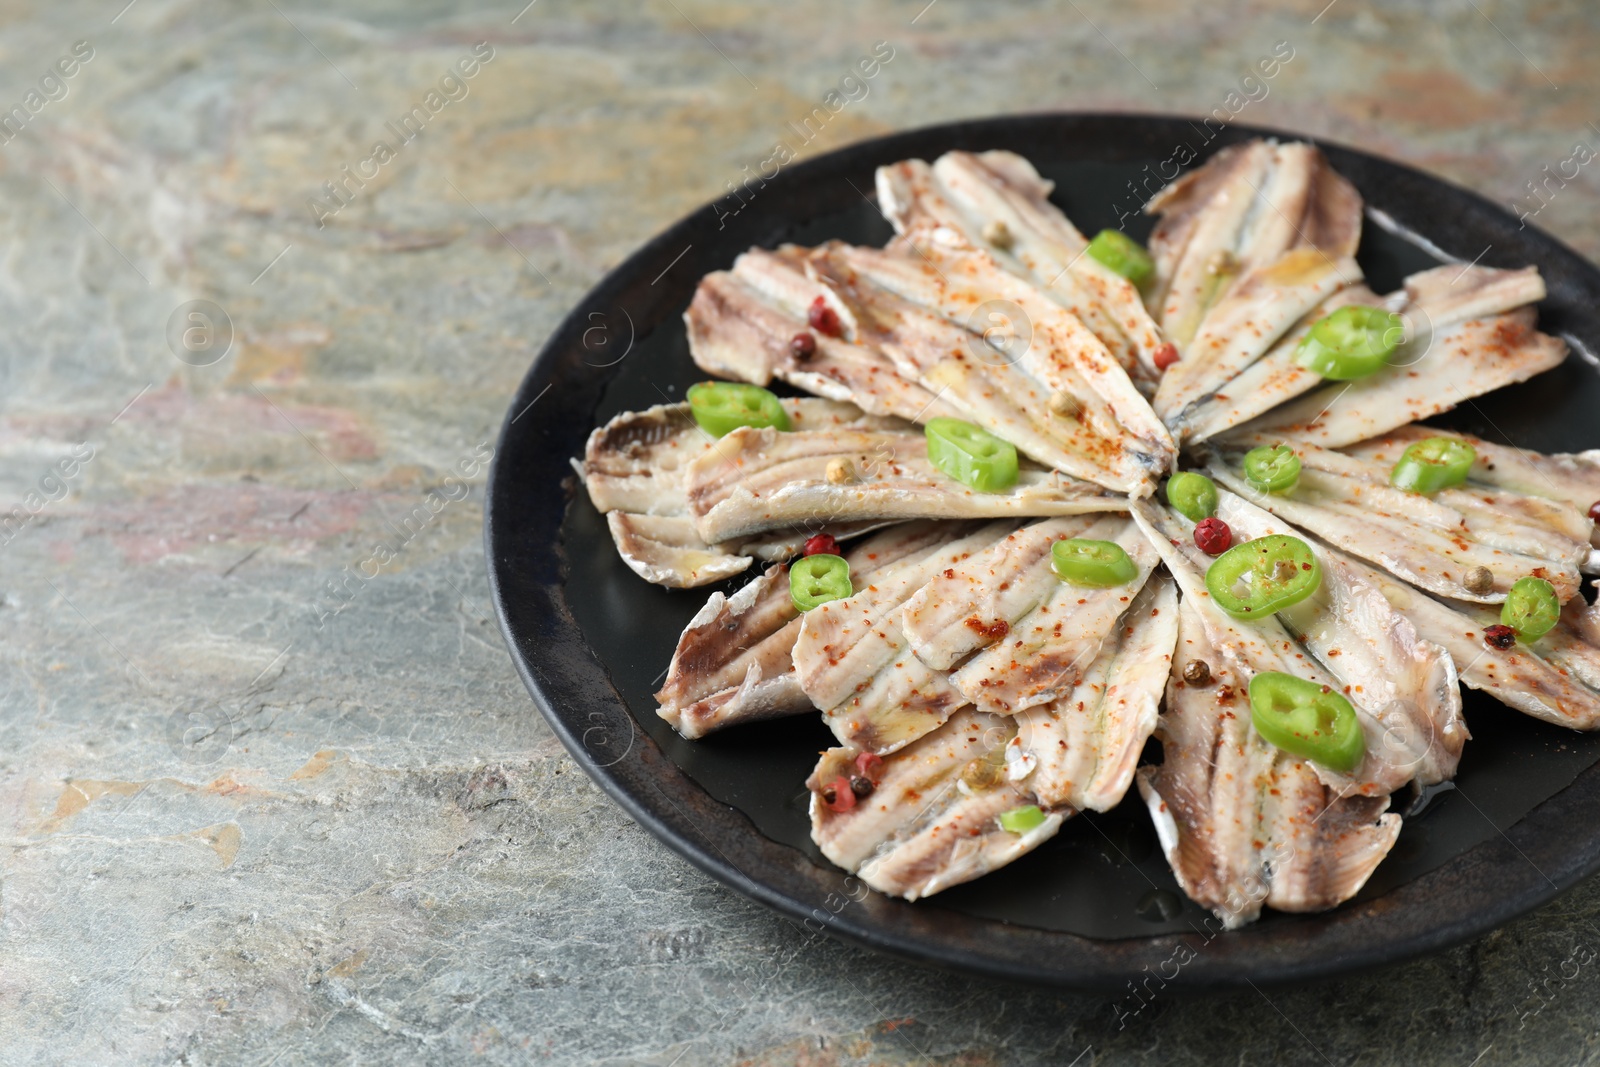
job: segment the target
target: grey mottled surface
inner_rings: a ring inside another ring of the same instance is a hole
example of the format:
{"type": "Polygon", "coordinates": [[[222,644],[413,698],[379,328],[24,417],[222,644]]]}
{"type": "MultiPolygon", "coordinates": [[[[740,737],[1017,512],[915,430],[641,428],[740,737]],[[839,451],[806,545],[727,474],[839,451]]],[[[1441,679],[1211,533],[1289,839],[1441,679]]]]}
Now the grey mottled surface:
{"type": "MultiPolygon", "coordinates": [[[[1383,974],[1299,991],[1155,1004],[1120,1028],[1107,1003],[945,977],[819,940],[711,883],[635,827],[573,768],[526,700],[488,613],[479,532],[483,448],[545,331],[606,268],[678,215],[717,195],[881,39],[896,57],[809,151],[932,120],[1056,106],[1211,111],[1280,39],[1296,58],[1238,118],[1323,133],[1410,160],[1509,203],[1582,142],[1600,144],[1600,23],[1589,4],[1522,0],[1358,0],[1180,5],[1133,0],[982,6],[957,0],[736,6],[721,0],[590,6],[557,0],[457,8],[443,2],[73,2],[0,5],[0,109],[39,107],[0,149],[0,498],[26,518],[0,534],[0,1063],[412,1063],[457,1061],[646,1064],[1546,1064],[1600,1060],[1600,886],[1590,885],[1479,943],[1383,974]],[[340,209],[307,206],[481,41],[494,55],[340,209]],[[232,350],[200,348],[180,363],[166,338],[169,316],[189,300],[213,300],[232,320],[232,350]],[[94,53],[73,76],[29,101],[51,64],[81,39],[94,53]]],[[[1585,168],[1536,219],[1592,257],[1600,253],[1595,174],[1585,168]]]]}

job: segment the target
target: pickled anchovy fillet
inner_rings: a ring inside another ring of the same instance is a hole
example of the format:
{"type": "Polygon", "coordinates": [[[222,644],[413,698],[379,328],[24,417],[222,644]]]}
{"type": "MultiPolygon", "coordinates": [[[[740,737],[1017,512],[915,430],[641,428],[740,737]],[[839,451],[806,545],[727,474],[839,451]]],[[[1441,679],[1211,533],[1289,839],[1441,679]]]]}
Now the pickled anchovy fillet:
{"type": "Polygon", "coordinates": [[[982,492],[970,488],[936,468],[928,458],[926,436],[915,431],[836,429],[820,432],[782,432],[768,428],[743,427],[729,433],[688,464],[683,476],[698,535],[710,542],[746,539],[791,526],[933,518],[1034,517],[1125,509],[1125,500],[1095,485],[1024,463],[1014,486],[999,492],[982,492]]]}
{"type": "MultiPolygon", "coordinates": [[[[800,628],[800,612],[794,607],[786,568],[774,566],[730,596],[715,591],[680,636],[662,688],[657,694],[658,714],[686,738],[695,739],[728,725],[807,712],[814,707],[799,685],[791,653],[800,628]]],[[[853,581],[859,584],[893,562],[918,558],[972,529],[972,524],[927,522],[902,523],[862,541],[845,552],[853,581]]]]}
{"type": "Polygon", "coordinates": [[[1206,468],[1217,481],[1298,526],[1433,593],[1484,603],[1500,603],[1515,580],[1531,575],[1551,580],[1563,602],[1577,594],[1581,580],[1578,566],[1588,560],[1591,522],[1574,508],[1542,499],[1470,483],[1425,496],[1392,488],[1388,483],[1391,466],[1307,445],[1297,445],[1303,468],[1298,483],[1289,491],[1263,494],[1253,489],[1242,475],[1242,453],[1223,452],[1206,468]],[[1467,587],[1468,574],[1481,566],[1493,577],[1487,588],[1467,587]]]}
{"type": "MultiPolygon", "coordinates": [[[[1403,373],[1431,341],[1456,324],[1509,312],[1542,298],[1545,291],[1536,269],[1508,270],[1480,267],[1439,267],[1410,276],[1402,290],[1381,298],[1361,285],[1338,291],[1307,315],[1258,362],[1168,419],[1176,434],[1195,443],[1247,423],[1323,384],[1321,376],[1298,365],[1296,358],[1299,343],[1316,320],[1349,303],[1386,308],[1400,314],[1411,339],[1390,359],[1399,369],[1379,372],[1379,376],[1403,373]]],[[[1322,395],[1342,404],[1341,383],[1334,383],[1322,395]]]]}
{"type": "MultiPolygon", "coordinates": [[[[684,472],[693,459],[710,448],[714,440],[694,423],[687,404],[679,403],[620,414],[590,434],[583,460],[574,464],[596,509],[603,512],[619,552],[627,566],[649,582],[674,587],[694,587],[720,580],[747,569],[754,559],[781,560],[797,554],[805,537],[820,531],[817,523],[792,529],[772,528],[758,536],[708,542],[696,532],[684,484],[684,472]]],[[[900,427],[903,421],[866,416],[852,404],[809,398],[782,401],[793,425],[799,429],[900,427]]],[[[883,523],[872,521],[834,524],[821,531],[843,538],[856,535],[883,523]]]]}
{"type": "Polygon", "coordinates": [[[1148,579],[1159,558],[1135,523],[1123,516],[1105,517],[1081,533],[1084,538],[1118,543],[1137,566],[1137,575],[1126,584],[1105,588],[1085,588],[1065,582],[1050,573],[1034,578],[1051,584],[1037,608],[1010,622],[1004,635],[955,669],[949,679],[963,696],[985,712],[1014,713],[1062,698],[1081,685],[1103,644],[1148,579]]]}
{"type": "MultiPolygon", "coordinates": [[[[1449,430],[1448,434],[1471,443],[1478,455],[1469,474],[1469,486],[1484,486],[1555,503],[1557,515],[1569,508],[1583,517],[1600,498],[1600,450],[1548,454],[1489,442],[1471,435],[1449,430]]],[[[1408,425],[1341,450],[1347,455],[1392,468],[1409,445],[1442,433],[1429,427],[1408,425]]],[[[1590,545],[1600,547],[1600,530],[1590,523],[1590,545]]],[[[1592,571],[1593,554],[1583,569],[1592,571]]],[[[1524,502],[1523,508],[1532,508],[1531,503],[1524,502]]]]}
{"type": "Polygon", "coordinates": [[[1464,685],[1486,692],[1516,710],[1554,724],[1585,731],[1600,728],[1600,613],[1579,596],[1565,604],[1558,625],[1532,645],[1519,640],[1506,650],[1487,644],[1483,631],[1500,622],[1498,611],[1474,604],[1436,599],[1397,579],[1380,574],[1374,578],[1393,606],[1407,617],[1423,637],[1446,648],[1454,658],[1464,685]]]}
{"type": "Polygon", "coordinates": [[[1325,381],[1320,375],[1299,365],[1297,358],[1300,344],[1315,323],[1339,308],[1353,304],[1380,306],[1384,299],[1358,283],[1338,290],[1314,307],[1268,348],[1263,356],[1230,379],[1214,386],[1211,391],[1187,404],[1167,420],[1173,434],[1193,445],[1244,423],[1313,388],[1325,381]]]}
{"type": "Polygon", "coordinates": [[[1028,525],[941,571],[906,599],[898,621],[914,655],[924,665],[942,673],[950,670],[948,681],[966,699],[989,712],[1014,713],[1061,698],[1080,687],[1105,642],[1149,577],[1159,558],[1137,527],[1123,515],[1054,519],[1028,525]],[[1075,537],[1113,542],[1125,549],[1137,570],[1129,582],[1109,588],[1086,588],[1065,583],[1053,570],[1051,549],[1057,541],[1075,537]]]}
{"type": "Polygon", "coordinates": [[[899,232],[922,247],[961,246],[987,251],[1005,269],[1032,283],[1089,328],[1144,392],[1152,390],[1158,375],[1153,356],[1164,341],[1134,285],[1083,252],[1089,242],[1048,199],[1054,184],[1041,177],[1028,161],[1010,152],[994,151],[977,154],[957,151],[944,154],[931,165],[917,158],[878,168],[876,180],[880,206],[899,232]]]}
{"type": "Polygon", "coordinates": [[[1005,746],[1016,731],[1012,720],[967,708],[957,712],[949,721],[883,759],[874,789],[845,812],[834,811],[819,794],[839,779],[856,775],[857,748],[834,748],[824,753],[807,783],[811,793],[812,838],[830,861],[852,872],[877,891],[915,901],[992,871],[1022,856],[1055,834],[1071,810],[1047,811],[1041,824],[1021,835],[1002,829],[997,818],[1006,811],[1037,802],[1028,789],[1008,781],[1002,769],[1005,746]]]}
{"type": "MultiPolygon", "coordinates": [[[[923,242],[909,232],[882,251],[831,242],[811,251],[786,245],[775,252],[750,250],[728,271],[704,278],[685,317],[693,358],[706,370],[763,385],[775,376],[828,397],[853,400],[865,410],[917,420],[954,416],[979,424],[1042,464],[1121,492],[1147,493],[1173,460],[1175,445],[1111,350],[1075,313],[988,253],[958,238],[952,242],[923,242]],[[807,313],[818,302],[838,319],[837,337],[807,326],[807,313]],[[1020,331],[996,348],[996,316],[1020,331]],[[810,339],[798,352],[792,342],[798,332],[810,339]]],[[[1112,290],[1127,283],[1102,279],[1112,290]]],[[[1120,297],[1125,314],[1135,305],[1120,297]]],[[[1088,274],[1108,273],[1096,263],[1088,274]]]]}
{"type": "Polygon", "coordinates": [[[621,557],[631,570],[649,582],[669,587],[690,588],[705,585],[742,572],[756,560],[768,562],[785,560],[799,554],[805,540],[816,533],[827,533],[843,541],[885,525],[884,521],[827,523],[810,529],[775,530],[755,538],[708,545],[697,533],[691,516],[663,516],[615,511],[606,514],[607,525],[621,557]]]}
{"type": "Polygon", "coordinates": [[[1523,306],[1515,311],[1450,323],[1438,328],[1423,327],[1390,357],[1390,365],[1372,375],[1349,382],[1329,382],[1223,435],[1228,440],[1264,437],[1337,449],[1454,408],[1457,404],[1500,387],[1518,383],[1559,365],[1567,357],[1566,343],[1535,330],[1535,309],[1523,306]]]}
{"type": "Polygon", "coordinates": [[[970,654],[992,644],[1010,631],[1011,625],[1038,607],[1062,584],[1051,568],[1051,546],[1059,540],[1081,536],[1098,520],[1093,515],[1046,520],[1021,527],[981,553],[977,552],[936,576],[907,600],[900,620],[915,655],[931,667],[947,671],[970,654]]]}
{"type": "Polygon", "coordinates": [[[1360,270],[1318,248],[1301,246],[1239,277],[1208,309],[1180,361],[1166,372],[1153,404],[1180,440],[1201,441],[1247,423],[1255,429],[1317,420],[1331,404],[1344,405],[1347,383],[1328,382],[1295,362],[1300,341],[1316,321],[1350,302],[1386,308],[1402,315],[1408,339],[1390,359],[1391,366],[1349,387],[1364,406],[1372,402],[1358,395],[1370,392],[1382,406],[1369,417],[1392,420],[1408,404],[1428,404],[1430,389],[1445,389],[1445,400],[1431,410],[1443,410],[1478,392],[1537,372],[1556,350],[1533,344],[1517,359],[1488,368],[1483,383],[1448,381],[1451,369],[1436,367],[1429,355],[1433,347],[1453,344],[1470,346],[1482,361],[1493,362],[1495,339],[1484,331],[1467,329],[1467,323],[1507,314],[1543,298],[1544,286],[1535,268],[1438,267],[1409,276],[1403,289],[1382,298],[1356,283],[1360,270]],[[1430,370],[1423,381],[1408,382],[1418,367],[1430,370]],[[1305,400],[1286,412],[1273,409],[1304,396],[1305,400]],[[1329,291],[1319,304],[1313,301],[1319,284],[1329,291]]]}
{"type": "Polygon", "coordinates": [[[1316,249],[1330,262],[1352,258],[1360,241],[1363,202],[1353,186],[1330,167],[1321,152],[1309,144],[1257,140],[1219,150],[1206,164],[1178,178],[1150,200],[1145,210],[1161,217],[1148,244],[1157,269],[1148,300],[1168,338],[1186,353],[1208,313],[1251,275],[1298,248],[1316,249]]]}
{"type": "Polygon", "coordinates": [[[1123,492],[1148,493],[1154,478],[1171,466],[1175,448],[1170,436],[1109,351],[1081,321],[979,250],[913,246],[901,237],[886,250],[856,248],[833,241],[810,253],[809,267],[852,312],[852,338],[882,350],[906,376],[915,378],[971,420],[1010,442],[1037,461],[1123,492]]]}
{"type": "Polygon", "coordinates": [[[1205,600],[1186,596],[1180,607],[1181,626],[1163,713],[1156,732],[1163,749],[1163,763],[1138,771],[1138,784],[1173,872],[1189,897],[1217,914],[1227,928],[1237,928],[1257,919],[1263,906],[1290,912],[1318,911],[1337,906],[1357,893],[1395,843],[1402,823],[1399,814],[1386,814],[1388,797],[1346,796],[1324,784],[1313,765],[1274,747],[1254,732],[1246,691],[1248,678],[1211,644],[1209,635],[1227,627],[1218,609],[1205,600]],[[1184,668],[1194,660],[1208,665],[1210,682],[1197,686],[1184,681],[1184,668]]]}
{"type": "Polygon", "coordinates": [[[806,316],[813,301],[822,298],[848,328],[854,321],[853,312],[806,273],[805,250],[787,246],[775,252],[753,249],[738,258],[732,272],[715,272],[704,277],[684,317],[692,356],[701,368],[711,373],[764,386],[776,378],[821,396],[855,403],[865,411],[912,421],[957,416],[959,412],[915,380],[902,374],[880,350],[810,329],[806,316]],[[800,333],[809,335],[815,347],[808,356],[799,355],[790,343],[800,333]]]}
{"type": "Polygon", "coordinates": [[[1172,580],[1158,576],[1147,583],[1112,630],[1077,686],[1057,700],[1015,714],[1019,735],[1008,745],[1008,772],[1033,790],[1043,805],[1106,812],[1119,803],[1131,784],[1139,757],[1154,728],[1178,630],[1178,596],[1172,580]]]}
{"type": "Polygon", "coordinates": [[[1297,247],[1246,275],[1210,308],[1191,339],[1183,348],[1182,357],[1165,372],[1153,401],[1156,412],[1171,425],[1181,425],[1186,409],[1206,397],[1233,387],[1229,384],[1268,353],[1274,343],[1304,317],[1343,289],[1361,281],[1361,272],[1352,257],[1332,258],[1319,248],[1297,247]]]}
{"type": "Polygon", "coordinates": [[[986,523],[975,532],[946,543],[928,555],[895,563],[876,573],[849,598],[824,603],[804,613],[792,656],[802,690],[823,713],[825,722],[842,743],[886,755],[936,728],[968,701],[951,684],[945,672],[928,667],[912,653],[900,624],[900,606],[933,576],[986,549],[1015,529],[1015,522],[986,523]]]}
{"type": "MultiPolygon", "coordinates": [[[[1349,774],[1316,765],[1319,778],[1342,795],[1374,796],[1389,793],[1413,779],[1428,785],[1452,777],[1468,732],[1461,715],[1454,663],[1442,647],[1418,637],[1415,628],[1389,604],[1368,572],[1332,555],[1325,547],[1310,543],[1322,569],[1322,586],[1313,596],[1266,619],[1238,622],[1218,609],[1203,613],[1208,640],[1246,682],[1257,673],[1276,670],[1328,686],[1345,694],[1356,711],[1366,739],[1366,756],[1349,774]]],[[[1137,502],[1133,517],[1145,529],[1187,598],[1212,603],[1203,577],[1212,560],[1193,546],[1192,524],[1176,513],[1149,502],[1137,502]]],[[[1217,514],[1240,538],[1282,533],[1307,539],[1290,525],[1223,489],[1217,514]]]]}

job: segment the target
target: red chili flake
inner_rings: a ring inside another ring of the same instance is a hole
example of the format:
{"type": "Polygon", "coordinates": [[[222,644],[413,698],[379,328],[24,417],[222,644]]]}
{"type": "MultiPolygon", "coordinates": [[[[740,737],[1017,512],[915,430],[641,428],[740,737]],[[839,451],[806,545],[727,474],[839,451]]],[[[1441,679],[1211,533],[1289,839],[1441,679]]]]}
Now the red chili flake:
{"type": "Polygon", "coordinates": [[[1196,525],[1194,532],[1195,545],[1208,555],[1217,556],[1227,551],[1233,542],[1231,530],[1225,522],[1216,518],[1206,518],[1196,525]]]}
{"type": "Polygon", "coordinates": [[[821,795],[824,802],[829,809],[837,813],[843,813],[852,810],[856,804],[856,796],[851,788],[849,780],[842,776],[838,776],[823,789],[821,795]]]}
{"type": "Polygon", "coordinates": [[[829,534],[819,533],[807,539],[803,547],[803,556],[807,557],[820,554],[840,555],[840,545],[836,538],[829,534]]]}
{"type": "Polygon", "coordinates": [[[824,297],[819,296],[813,301],[808,311],[808,322],[812,329],[831,337],[839,337],[843,333],[839,317],[836,311],[827,305],[824,297]]]}
{"type": "Polygon", "coordinates": [[[1164,371],[1174,364],[1179,361],[1180,356],[1176,346],[1170,343],[1164,343],[1155,350],[1152,357],[1155,366],[1159,371],[1164,371]]]}
{"type": "Polygon", "coordinates": [[[879,776],[884,762],[882,758],[873,752],[862,752],[855,758],[855,765],[859,773],[875,781],[879,776]]]}
{"type": "Polygon", "coordinates": [[[1484,629],[1483,636],[1486,644],[1494,648],[1502,650],[1510,649],[1516,643],[1516,633],[1509,625],[1495,624],[1484,629]]]}
{"type": "Polygon", "coordinates": [[[988,623],[973,615],[964,620],[964,625],[978,634],[993,640],[998,640],[1005,637],[1009,632],[1009,623],[1003,619],[998,619],[988,623]]]}
{"type": "Polygon", "coordinates": [[[1588,515],[1592,521],[1600,523],[1600,500],[1597,500],[1588,510],[1588,515]]]}
{"type": "Polygon", "coordinates": [[[808,359],[816,352],[816,340],[810,332],[799,332],[790,340],[789,345],[791,352],[796,359],[803,361],[808,359]]]}

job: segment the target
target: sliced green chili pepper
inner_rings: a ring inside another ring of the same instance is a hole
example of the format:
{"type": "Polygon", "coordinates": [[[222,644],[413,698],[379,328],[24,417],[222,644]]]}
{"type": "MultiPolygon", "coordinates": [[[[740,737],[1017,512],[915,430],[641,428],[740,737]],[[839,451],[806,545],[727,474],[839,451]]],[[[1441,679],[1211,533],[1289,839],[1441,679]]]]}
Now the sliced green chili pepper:
{"type": "Polygon", "coordinates": [[[850,578],[849,563],[838,555],[816,554],[796,560],[789,567],[792,602],[797,610],[803,613],[824,603],[852,596],[854,591],[850,578]]]}
{"type": "Polygon", "coordinates": [[[1397,488],[1426,495],[1430,495],[1465,481],[1476,459],[1475,449],[1468,443],[1455,438],[1439,436],[1425,439],[1409,445],[1391,471],[1390,484],[1397,488]]]}
{"type": "Polygon", "coordinates": [[[1089,242],[1086,252],[1093,258],[1138,286],[1147,281],[1154,271],[1154,263],[1145,248],[1119,230],[1103,229],[1089,242]]]}
{"type": "Polygon", "coordinates": [[[1404,338],[1404,322],[1399,316],[1377,307],[1350,305],[1338,309],[1314,324],[1298,346],[1296,362],[1327,379],[1344,381],[1364,377],[1379,371],[1404,338]]]}
{"type": "Polygon", "coordinates": [[[925,430],[929,459],[939,470],[972,488],[985,492],[1003,491],[1015,483],[1018,476],[1018,455],[1014,446],[974,424],[953,418],[939,417],[928,420],[925,430]]]}
{"type": "Polygon", "coordinates": [[[1058,577],[1072,585],[1096,588],[1107,588],[1127,583],[1138,576],[1138,567],[1124,549],[1114,542],[1079,538],[1057,540],[1052,546],[1052,569],[1058,577]]]}
{"type": "Polygon", "coordinates": [[[1561,605],[1552,583],[1540,578],[1524,577],[1513,583],[1502,606],[1501,623],[1512,628],[1523,641],[1530,643],[1536,641],[1554,627],[1560,616],[1561,605]]]}
{"type": "Polygon", "coordinates": [[[1322,575],[1319,563],[1306,542],[1288,535],[1268,535],[1234,546],[1211,563],[1205,575],[1206,586],[1216,605],[1237,619],[1260,619],[1306,599],[1320,587],[1322,575]]]}
{"type": "Polygon", "coordinates": [[[1024,834],[1042,825],[1046,820],[1046,816],[1037,805],[1028,805],[1008,810],[1000,814],[998,818],[1001,828],[1011,833],[1024,834]]]}
{"type": "Polygon", "coordinates": [[[1243,470],[1246,479],[1254,487],[1264,492],[1277,493],[1287,492],[1295,486],[1299,478],[1302,464],[1298,457],[1287,444],[1253,448],[1244,455],[1243,470]]]}
{"type": "Polygon", "coordinates": [[[773,427],[781,431],[789,431],[791,423],[777,396],[764,388],[750,384],[719,382],[701,382],[690,387],[687,392],[692,414],[698,425],[708,433],[719,438],[740,427],[773,427]]]}
{"type": "Polygon", "coordinates": [[[1365,753],[1365,738],[1355,711],[1349,700],[1329,687],[1284,673],[1262,672],[1251,679],[1248,689],[1253,725],[1260,736],[1277,748],[1341,772],[1352,771],[1365,753]]]}
{"type": "Polygon", "coordinates": [[[1167,482],[1165,492],[1168,503],[1191,521],[1198,522],[1215,515],[1218,505],[1218,494],[1213,481],[1204,475],[1193,472],[1180,472],[1172,475],[1167,482]]]}

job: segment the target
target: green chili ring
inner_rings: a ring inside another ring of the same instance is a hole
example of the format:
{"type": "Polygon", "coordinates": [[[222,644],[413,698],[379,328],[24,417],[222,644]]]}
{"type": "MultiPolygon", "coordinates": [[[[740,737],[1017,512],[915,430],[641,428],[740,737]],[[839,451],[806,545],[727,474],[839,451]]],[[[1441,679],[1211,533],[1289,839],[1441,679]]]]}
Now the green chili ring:
{"type": "Polygon", "coordinates": [[[1046,816],[1038,805],[1027,805],[1002,812],[998,817],[999,824],[1004,831],[1022,835],[1045,824],[1046,816]]]}
{"type": "Polygon", "coordinates": [[[719,438],[741,427],[771,427],[787,432],[791,427],[790,420],[778,397],[768,390],[751,384],[707,381],[695,384],[687,390],[687,397],[695,422],[709,434],[719,438]]]}
{"type": "Polygon", "coordinates": [[[1145,248],[1119,230],[1103,229],[1089,242],[1086,251],[1089,256],[1136,285],[1141,287],[1154,273],[1154,261],[1145,248]]]}
{"type": "Polygon", "coordinates": [[[1297,348],[1296,363],[1327,379],[1345,381],[1369,376],[1382,368],[1404,338],[1404,323],[1400,316],[1376,307],[1351,305],[1338,309],[1314,324],[1297,348]]]}
{"type": "Polygon", "coordinates": [[[1219,501],[1216,486],[1208,476],[1194,472],[1185,471],[1172,474],[1165,487],[1166,499],[1173,508],[1195,523],[1215,516],[1219,501]]]}
{"type": "Polygon", "coordinates": [[[1354,708],[1346,697],[1326,686],[1281,672],[1262,672],[1252,677],[1248,686],[1252,723],[1261,737],[1281,750],[1341,772],[1349,772],[1359,764],[1365,752],[1365,738],[1354,708]]]}
{"type": "Polygon", "coordinates": [[[1307,543],[1289,535],[1267,535],[1232,547],[1210,564],[1204,582],[1215,604],[1234,618],[1245,620],[1260,619],[1305,600],[1320,588],[1322,576],[1319,562],[1307,543]]]}
{"type": "Polygon", "coordinates": [[[854,594],[848,562],[840,556],[827,554],[815,554],[794,561],[789,568],[791,599],[795,609],[804,613],[824,603],[850,597],[854,594]]]}
{"type": "Polygon", "coordinates": [[[1502,624],[1511,627],[1524,642],[1532,643],[1548,633],[1560,619],[1561,603],[1552,583],[1542,578],[1524,577],[1513,583],[1502,606],[1500,619],[1502,624]]]}
{"type": "Polygon", "coordinates": [[[1138,566],[1121,546],[1115,542],[1078,538],[1057,540],[1052,546],[1052,569],[1059,578],[1071,585],[1093,588],[1108,588],[1124,584],[1136,578],[1139,572],[1138,566]]]}
{"type": "Polygon", "coordinates": [[[941,471],[971,488],[984,492],[999,492],[1010,488],[1018,479],[1018,453],[1013,445],[972,423],[952,418],[938,417],[927,421],[925,432],[929,460],[941,471]]]}
{"type": "Polygon", "coordinates": [[[1292,449],[1286,443],[1270,446],[1263,446],[1249,450],[1243,458],[1243,472],[1246,479],[1253,487],[1263,492],[1282,493],[1291,490],[1298,482],[1302,467],[1301,461],[1292,449]]]}
{"type": "Polygon", "coordinates": [[[1477,457],[1475,449],[1469,444],[1456,438],[1440,436],[1425,439],[1414,443],[1407,448],[1391,470],[1389,483],[1396,488],[1425,495],[1432,495],[1442,490],[1465,482],[1477,457]]]}

